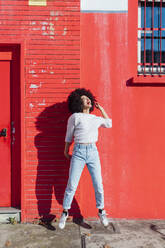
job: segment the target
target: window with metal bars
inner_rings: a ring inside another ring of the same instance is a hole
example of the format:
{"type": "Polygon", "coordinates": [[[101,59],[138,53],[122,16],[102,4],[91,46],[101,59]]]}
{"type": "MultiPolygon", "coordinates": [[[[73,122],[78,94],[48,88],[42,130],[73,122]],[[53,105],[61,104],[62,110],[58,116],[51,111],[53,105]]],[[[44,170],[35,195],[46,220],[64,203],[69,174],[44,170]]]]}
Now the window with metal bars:
{"type": "Polygon", "coordinates": [[[165,74],[165,0],[139,0],[138,3],[138,74],[147,75],[155,75],[153,74],[161,75],[165,74]]]}

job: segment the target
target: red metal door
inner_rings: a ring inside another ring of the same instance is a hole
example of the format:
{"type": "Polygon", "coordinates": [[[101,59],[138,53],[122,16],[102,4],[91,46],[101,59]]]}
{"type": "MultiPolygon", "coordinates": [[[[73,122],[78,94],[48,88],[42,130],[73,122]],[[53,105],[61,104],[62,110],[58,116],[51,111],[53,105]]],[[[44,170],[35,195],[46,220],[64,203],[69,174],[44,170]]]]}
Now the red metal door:
{"type": "Polygon", "coordinates": [[[11,54],[9,53],[0,53],[0,134],[0,187],[0,207],[7,207],[11,206],[11,146],[10,125],[10,64],[11,54]],[[3,129],[6,129],[7,136],[5,138],[5,132],[1,133],[3,129]]]}

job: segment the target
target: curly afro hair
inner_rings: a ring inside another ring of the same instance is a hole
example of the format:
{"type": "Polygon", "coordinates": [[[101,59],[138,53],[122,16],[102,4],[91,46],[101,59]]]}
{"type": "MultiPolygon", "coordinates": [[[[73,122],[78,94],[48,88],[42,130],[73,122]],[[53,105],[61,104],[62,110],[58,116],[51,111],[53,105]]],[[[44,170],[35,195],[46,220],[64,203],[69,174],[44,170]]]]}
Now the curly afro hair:
{"type": "Polygon", "coordinates": [[[83,103],[81,97],[81,96],[85,95],[86,96],[91,100],[91,104],[92,106],[89,111],[92,112],[94,109],[94,107],[96,100],[95,96],[91,93],[91,91],[84,88],[77,88],[76,90],[72,91],[68,97],[68,99],[67,99],[69,111],[73,114],[74,113],[83,112],[83,103]]]}

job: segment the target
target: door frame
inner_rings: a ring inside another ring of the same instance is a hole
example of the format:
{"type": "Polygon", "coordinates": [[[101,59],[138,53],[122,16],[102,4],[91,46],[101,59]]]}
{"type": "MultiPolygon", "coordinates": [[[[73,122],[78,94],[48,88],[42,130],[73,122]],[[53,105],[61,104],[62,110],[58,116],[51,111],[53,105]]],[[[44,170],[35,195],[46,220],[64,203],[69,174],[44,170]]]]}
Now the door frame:
{"type": "Polygon", "coordinates": [[[20,93],[19,91],[20,97],[20,132],[19,132],[21,137],[20,138],[20,159],[19,157],[21,173],[20,174],[20,188],[21,186],[20,193],[20,204],[19,208],[21,209],[21,221],[23,221],[25,217],[25,200],[24,181],[24,177],[25,159],[25,113],[24,108],[25,100],[25,96],[24,91],[25,93],[25,88],[24,81],[25,83],[24,66],[24,59],[25,43],[26,41],[22,39],[16,39],[10,38],[12,39],[0,39],[0,46],[9,47],[12,49],[15,46],[19,46],[20,48],[20,59],[19,57],[20,66],[19,70],[20,74],[19,78],[20,80],[20,93]]]}

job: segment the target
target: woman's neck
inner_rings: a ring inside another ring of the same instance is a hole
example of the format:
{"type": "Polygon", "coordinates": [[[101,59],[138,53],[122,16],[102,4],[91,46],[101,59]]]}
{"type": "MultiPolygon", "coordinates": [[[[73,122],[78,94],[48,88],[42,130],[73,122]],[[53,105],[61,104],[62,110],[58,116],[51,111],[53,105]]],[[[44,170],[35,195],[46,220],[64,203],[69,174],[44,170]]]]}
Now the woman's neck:
{"type": "Polygon", "coordinates": [[[89,114],[89,109],[83,109],[83,113],[89,114]]]}

